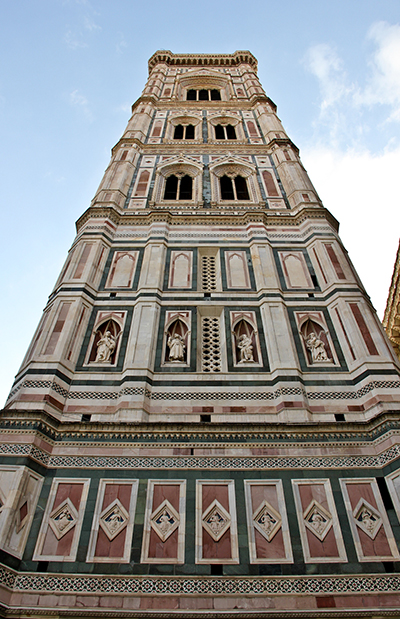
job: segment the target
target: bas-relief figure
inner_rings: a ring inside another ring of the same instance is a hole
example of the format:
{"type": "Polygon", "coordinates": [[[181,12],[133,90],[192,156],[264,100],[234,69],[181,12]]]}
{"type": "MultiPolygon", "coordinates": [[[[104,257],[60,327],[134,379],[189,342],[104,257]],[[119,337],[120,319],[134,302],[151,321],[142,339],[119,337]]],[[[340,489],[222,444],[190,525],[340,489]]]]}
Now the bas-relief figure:
{"type": "Polygon", "coordinates": [[[315,332],[311,332],[305,339],[306,347],[311,351],[312,361],[317,362],[331,361],[326,352],[324,342],[317,336],[315,332]]]}
{"type": "Polygon", "coordinates": [[[102,337],[101,336],[97,344],[97,353],[96,357],[95,362],[110,362],[113,351],[114,352],[119,333],[117,336],[113,336],[110,331],[106,331],[102,337]]]}
{"type": "Polygon", "coordinates": [[[186,347],[184,342],[184,338],[179,334],[169,335],[167,342],[169,349],[169,353],[168,360],[174,362],[184,362],[185,360],[184,356],[186,347]]]}

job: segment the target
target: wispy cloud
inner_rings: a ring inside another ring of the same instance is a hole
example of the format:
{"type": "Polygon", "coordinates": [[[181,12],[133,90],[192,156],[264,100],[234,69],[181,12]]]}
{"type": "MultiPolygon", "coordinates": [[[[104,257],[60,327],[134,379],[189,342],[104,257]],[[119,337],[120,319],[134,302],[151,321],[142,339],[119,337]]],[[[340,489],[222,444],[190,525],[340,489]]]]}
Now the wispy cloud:
{"type": "Polygon", "coordinates": [[[76,89],[70,93],[69,97],[69,101],[72,106],[80,110],[89,121],[93,121],[93,116],[90,109],[88,99],[83,95],[76,89]]]}
{"type": "Polygon", "coordinates": [[[88,43],[84,41],[80,35],[78,35],[74,34],[71,30],[68,30],[64,36],[64,40],[68,47],[71,49],[85,48],[88,47],[88,43]]]}
{"type": "Polygon", "coordinates": [[[118,54],[122,54],[128,46],[124,36],[122,33],[119,33],[119,37],[118,41],[116,45],[116,53],[118,54]]]}
{"type": "Polygon", "coordinates": [[[375,49],[369,61],[370,71],[365,87],[358,90],[354,98],[355,102],[359,105],[367,105],[384,104],[389,105],[391,109],[388,120],[400,121],[400,24],[391,25],[386,22],[377,22],[373,24],[368,33],[368,37],[375,45],[375,49]]]}
{"type": "Polygon", "coordinates": [[[322,101],[321,102],[321,113],[323,113],[330,107],[345,96],[347,96],[351,90],[347,83],[347,77],[343,67],[343,63],[335,50],[330,46],[326,44],[320,44],[310,48],[307,52],[304,61],[309,71],[316,76],[319,81],[322,101]]]}

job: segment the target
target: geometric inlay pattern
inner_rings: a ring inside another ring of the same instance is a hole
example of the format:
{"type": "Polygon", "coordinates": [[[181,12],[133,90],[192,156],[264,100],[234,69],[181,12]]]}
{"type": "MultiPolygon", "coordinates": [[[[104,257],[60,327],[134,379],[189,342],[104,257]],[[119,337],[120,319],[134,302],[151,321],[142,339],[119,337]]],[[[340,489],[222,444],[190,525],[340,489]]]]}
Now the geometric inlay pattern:
{"type": "Polygon", "coordinates": [[[373,540],[374,540],[379,530],[383,523],[379,512],[363,498],[361,498],[353,511],[353,515],[357,526],[373,540]]]}
{"type": "Polygon", "coordinates": [[[106,507],[100,515],[99,524],[110,541],[112,540],[126,527],[129,520],[129,514],[118,499],[115,499],[111,504],[106,507]]]}
{"type": "Polygon", "coordinates": [[[151,526],[163,543],[165,542],[175,530],[179,527],[180,521],[179,515],[168,500],[164,500],[152,514],[150,518],[150,522],[151,526]]]}
{"type": "Polygon", "coordinates": [[[303,517],[305,526],[321,541],[323,541],[333,524],[331,514],[321,505],[314,499],[304,512],[303,517]]]}
{"type": "Polygon", "coordinates": [[[203,514],[202,517],[202,525],[216,543],[220,539],[230,526],[231,520],[229,513],[224,508],[216,498],[203,514]]]}
{"type": "Polygon", "coordinates": [[[78,516],[78,512],[68,497],[50,514],[49,520],[49,524],[57,539],[60,539],[77,524],[78,516]]]}
{"type": "Polygon", "coordinates": [[[282,526],[282,520],[280,514],[265,500],[261,504],[258,509],[253,515],[253,522],[254,526],[269,543],[282,526]]]}

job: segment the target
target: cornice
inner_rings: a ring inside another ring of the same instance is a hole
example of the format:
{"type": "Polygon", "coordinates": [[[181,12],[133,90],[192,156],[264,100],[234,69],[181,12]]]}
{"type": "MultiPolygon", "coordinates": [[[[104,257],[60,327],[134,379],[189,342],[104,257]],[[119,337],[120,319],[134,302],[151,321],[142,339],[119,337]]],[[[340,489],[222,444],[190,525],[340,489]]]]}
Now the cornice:
{"type": "Polygon", "coordinates": [[[232,213],[222,215],[219,210],[209,209],[203,213],[198,210],[193,214],[191,206],[182,214],[183,208],[179,206],[180,215],[166,210],[151,209],[144,213],[136,214],[120,210],[112,206],[90,206],[76,222],[77,234],[89,219],[108,219],[117,225],[123,225],[148,226],[154,223],[163,222],[173,226],[190,225],[202,226],[219,225],[246,225],[252,223],[259,223],[268,226],[298,226],[307,220],[326,220],[337,233],[339,226],[337,221],[328,210],[320,206],[309,206],[296,211],[288,211],[279,215],[275,212],[257,210],[253,211],[249,209],[236,215],[232,213]]]}
{"type": "Polygon", "coordinates": [[[246,99],[241,99],[233,98],[226,101],[219,100],[217,101],[194,101],[180,100],[173,97],[169,99],[159,97],[153,94],[143,94],[132,104],[131,111],[133,113],[137,106],[141,104],[151,103],[159,110],[166,110],[171,109],[178,110],[181,108],[193,109],[198,111],[204,109],[226,109],[224,108],[243,110],[252,109],[257,103],[268,104],[272,107],[274,114],[277,110],[277,106],[271,98],[264,94],[257,93],[250,96],[246,99]]]}
{"type": "Polygon", "coordinates": [[[175,54],[168,50],[157,50],[151,57],[148,62],[149,74],[157,64],[161,63],[171,66],[197,66],[201,67],[224,66],[237,66],[241,64],[249,64],[257,73],[257,59],[247,50],[238,50],[231,54],[175,54]]]}

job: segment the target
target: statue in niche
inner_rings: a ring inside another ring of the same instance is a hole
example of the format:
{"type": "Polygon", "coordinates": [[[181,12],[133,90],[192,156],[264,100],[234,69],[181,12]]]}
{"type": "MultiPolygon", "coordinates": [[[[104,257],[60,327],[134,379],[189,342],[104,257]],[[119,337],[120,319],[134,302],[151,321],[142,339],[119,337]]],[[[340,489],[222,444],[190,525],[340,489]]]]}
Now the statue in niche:
{"type": "Polygon", "coordinates": [[[254,362],[253,351],[252,339],[246,334],[242,334],[238,339],[237,345],[240,351],[240,359],[239,363],[245,363],[254,362]]]}
{"type": "Polygon", "coordinates": [[[167,342],[169,349],[169,353],[168,360],[174,362],[184,362],[185,360],[184,356],[186,347],[184,342],[184,338],[179,334],[175,332],[174,334],[169,336],[167,342]]]}
{"type": "Polygon", "coordinates": [[[315,362],[321,362],[332,361],[329,358],[325,349],[325,344],[312,330],[305,339],[306,347],[311,351],[312,361],[315,362]]]}
{"type": "MultiPolygon", "coordinates": [[[[111,357],[115,349],[118,336],[113,336],[110,331],[107,330],[100,338],[97,343],[97,352],[95,362],[107,363],[111,362],[111,357]]],[[[99,333],[98,331],[95,333],[99,333]]]]}

